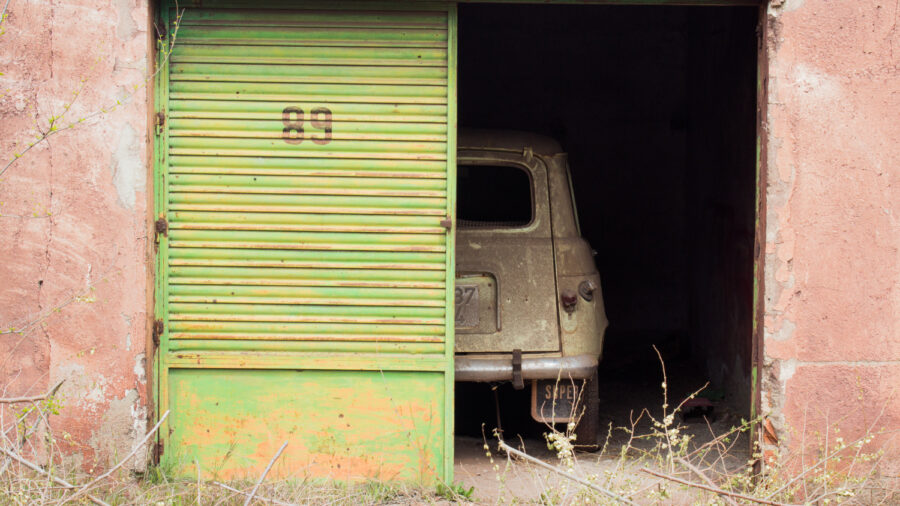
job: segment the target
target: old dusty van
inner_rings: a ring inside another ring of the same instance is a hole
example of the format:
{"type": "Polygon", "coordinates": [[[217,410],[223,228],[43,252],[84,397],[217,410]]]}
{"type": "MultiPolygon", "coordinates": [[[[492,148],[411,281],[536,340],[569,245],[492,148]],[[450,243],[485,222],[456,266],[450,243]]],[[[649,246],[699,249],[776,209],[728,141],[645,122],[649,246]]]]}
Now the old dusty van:
{"type": "Polygon", "coordinates": [[[566,154],[555,140],[534,134],[506,131],[462,130],[458,142],[455,318],[456,336],[456,382],[512,382],[515,389],[532,388],[531,415],[536,421],[548,423],[578,421],[576,444],[596,445],[599,421],[597,372],[607,321],[591,246],[581,237],[566,154]]]}

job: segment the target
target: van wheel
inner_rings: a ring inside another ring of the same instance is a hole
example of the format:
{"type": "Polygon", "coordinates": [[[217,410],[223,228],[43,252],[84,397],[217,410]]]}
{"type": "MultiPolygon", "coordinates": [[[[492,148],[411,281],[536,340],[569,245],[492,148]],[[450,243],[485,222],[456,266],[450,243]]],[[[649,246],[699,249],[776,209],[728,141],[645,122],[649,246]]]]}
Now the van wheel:
{"type": "Polygon", "coordinates": [[[575,429],[576,439],[574,443],[580,450],[587,451],[598,451],[600,443],[600,424],[598,372],[595,370],[591,377],[585,384],[582,399],[582,403],[584,410],[580,420],[575,429]]]}

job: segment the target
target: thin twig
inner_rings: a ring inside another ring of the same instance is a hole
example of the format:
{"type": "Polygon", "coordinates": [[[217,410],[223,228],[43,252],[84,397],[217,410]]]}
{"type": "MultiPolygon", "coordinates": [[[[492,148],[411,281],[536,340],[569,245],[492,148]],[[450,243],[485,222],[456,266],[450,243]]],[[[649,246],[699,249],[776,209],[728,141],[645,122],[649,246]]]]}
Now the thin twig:
{"type": "MultiPolygon", "coordinates": [[[[146,77],[142,84],[136,85],[134,90],[111,106],[102,108],[98,111],[88,114],[61,127],[56,127],[55,122],[67,113],[86,85],[86,80],[82,81],[81,87],[75,93],[75,98],[65,106],[63,113],[52,121],[49,128],[46,132],[38,127],[36,128],[40,136],[19,153],[15,154],[0,170],[1,177],[6,171],[29,151],[36,146],[48,140],[53,135],[76,127],[95,117],[98,117],[111,112],[135,95],[139,89],[146,87],[168,62],[176,41],[179,22],[184,12],[183,8],[175,17],[175,28],[172,33],[163,60],[159,66],[153,73],[146,77]]],[[[5,3],[8,7],[9,0],[5,3]]]]}
{"type": "Polygon", "coordinates": [[[195,465],[197,472],[197,504],[200,505],[202,504],[201,489],[201,483],[200,468],[199,461],[195,456],[195,465]]]}
{"type": "Polygon", "coordinates": [[[82,93],[86,85],[86,79],[82,79],[81,84],[78,89],[74,92],[74,97],[71,101],[64,104],[63,112],[58,116],[52,116],[48,123],[48,127],[47,131],[42,130],[38,124],[37,111],[35,118],[35,128],[41,135],[33,142],[28,145],[21,153],[15,154],[13,158],[0,171],[0,177],[20,158],[31,149],[42,142],[48,140],[50,136],[61,131],[69,129],[83,121],[73,122],[61,129],[55,126],[56,121],[62,119],[82,93]]]}
{"type": "Polygon", "coordinates": [[[31,403],[44,400],[55,395],[59,388],[64,383],[65,379],[59,381],[45,393],[41,395],[28,397],[0,398],[0,404],[27,403],[31,403]]]}
{"type": "MultiPolygon", "coordinates": [[[[18,428],[20,423],[28,417],[31,412],[30,410],[24,410],[20,416],[17,419],[15,423],[11,424],[0,432],[0,436],[6,438],[8,433],[13,430],[18,428]]],[[[0,427],[4,426],[1,422],[0,427]]]]}
{"type": "Polygon", "coordinates": [[[123,459],[117,464],[107,471],[79,489],[76,493],[69,497],[64,499],[60,504],[64,504],[87,492],[95,484],[109,476],[135,455],[139,449],[143,447],[150,438],[158,429],[169,414],[168,409],[162,416],[155,426],[148,432],[138,445],[123,459]]]}
{"type": "MultiPolygon", "coordinates": [[[[617,460],[616,467],[613,472],[613,475],[617,474],[625,463],[625,458],[629,450],[633,448],[633,444],[636,436],[635,436],[637,429],[635,429],[646,412],[650,416],[645,407],[639,414],[637,418],[634,418],[633,409],[629,413],[629,418],[630,428],[622,427],[621,429],[625,431],[629,436],[628,440],[622,448],[619,459],[617,460]]],[[[634,494],[630,494],[629,496],[634,496],[634,494]]]]}
{"type": "Polygon", "coordinates": [[[673,456],[673,449],[674,445],[671,439],[671,433],[669,429],[669,423],[666,422],[668,415],[667,416],[668,402],[668,383],[665,363],[658,348],[654,345],[651,346],[656,353],[660,363],[663,380],[662,385],[663,398],[662,411],[662,429],[663,427],[666,445],[665,447],[667,451],[666,460],[671,471],[673,456]]]}
{"type": "Polygon", "coordinates": [[[570,473],[513,448],[503,441],[499,441],[499,448],[507,453],[518,457],[569,479],[594,490],[608,497],[621,503],[634,506],[635,503],[611,491],[598,486],[570,473]]]}
{"type": "MultiPolygon", "coordinates": [[[[36,465],[26,460],[15,453],[0,447],[0,452],[23,465],[36,472],[47,477],[59,485],[69,489],[74,489],[76,486],[60,478],[53,476],[36,465]]],[[[110,506],[109,504],[94,496],[87,493],[86,497],[99,506],[110,506]]]]}
{"type": "MultiPolygon", "coordinates": [[[[89,301],[91,294],[103,284],[108,282],[114,273],[118,273],[122,270],[115,267],[115,260],[113,263],[103,270],[95,281],[87,285],[81,290],[76,292],[74,288],[67,292],[72,295],[58,304],[54,304],[51,308],[38,315],[32,320],[23,324],[16,328],[10,328],[7,330],[0,330],[0,335],[7,334],[18,334],[24,338],[24,333],[30,330],[71,304],[78,301],[89,301]]],[[[4,366],[14,355],[7,351],[7,356],[0,365],[0,367],[4,366]]],[[[111,258],[117,258],[120,249],[117,245],[113,250],[111,258]]],[[[23,341],[21,339],[16,346],[23,341]]],[[[88,275],[92,276],[90,270],[88,275]]]]}
{"type": "Polygon", "coordinates": [[[685,480],[661,473],[645,468],[639,468],[640,471],[651,475],[688,486],[698,488],[712,492],[720,495],[727,496],[751,502],[773,506],[787,506],[787,503],[775,502],[764,499],[760,499],[724,490],[714,487],[685,480]]]}
{"type": "Polygon", "coordinates": [[[846,449],[863,441],[868,437],[875,435],[882,435],[898,431],[894,430],[889,430],[887,431],[881,431],[873,433],[868,432],[863,436],[851,442],[847,445],[832,452],[823,457],[813,465],[799,473],[781,487],[767,496],[769,498],[775,497],[782,492],[809,473],[819,468],[822,463],[830,460],[846,449]]]}
{"type": "MultiPolygon", "coordinates": [[[[700,469],[696,467],[687,460],[679,457],[680,458],[675,459],[682,465],[691,471],[700,478],[708,485],[713,488],[717,488],[710,478],[707,477],[700,469]]],[[[728,503],[733,506],[739,506],[730,496],[726,495],[722,495],[723,499],[728,503]]]]}
{"type": "Polygon", "coordinates": [[[0,25],[5,20],[6,12],[8,7],[10,3],[10,0],[6,0],[6,1],[3,8],[0,12],[0,25]]]}
{"type": "Polygon", "coordinates": [[[244,503],[244,506],[248,506],[252,500],[258,489],[261,484],[265,479],[275,462],[280,456],[285,448],[288,444],[288,441],[286,440],[279,449],[269,462],[267,466],[247,498],[244,503]]]}
{"type": "MultiPolygon", "coordinates": [[[[264,501],[283,506],[297,506],[293,503],[283,502],[278,500],[256,495],[255,498],[264,501]]],[[[223,488],[232,492],[237,493],[243,495],[249,495],[249,493],[244,491],[239,490],[222,483],[214,481],[212,483],[223,488]]]]}
{"type": "Polygon", "coordinates": [[[741,435],[752,422],[744,422],[736,427],[732,427],[727,431],[721,434],[717,435],[708,418],[704,416],[704,421],[712,439],[693,450],[683,457],[689,460],[699,455],[701,459],[705,460],[706,450],[712,451],[714,448],[717,453],[716,459],[710,466],[720,466],[721,469],[727,472],[728,468],[725,458],[739,442],[741,435]],[[733,436],[732,440],[726,445],[725,441],[733,436]]]}
{"type": "Polygon", "coordinates": [[[83,298],[88,297],[98,284],[107,280],[102,277],[97,283],[90,285],[84,290],[72,296],[60,304],[48,310],[41,314],[33,320],[24,324],[20,327],[7,330],[0,330],[0,335],[7,334],[23,334],[50,317],[54,314],[71,304],[83,298]]]}

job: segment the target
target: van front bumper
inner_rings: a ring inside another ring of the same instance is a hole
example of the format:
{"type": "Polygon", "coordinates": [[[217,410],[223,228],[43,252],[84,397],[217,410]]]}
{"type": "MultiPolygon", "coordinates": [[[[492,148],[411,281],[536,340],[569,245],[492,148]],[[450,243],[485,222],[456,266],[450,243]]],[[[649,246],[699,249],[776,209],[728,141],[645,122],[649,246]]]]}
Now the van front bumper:
{"type": "MultiPolygon", "coordinates": [[[[598,357],[593,355],[578,355],[563,357],[521,357],[521,373],[522,379],[586,379],[591,377],[598,365],[598,357]]],[[[482,356],[472,357],[464,355],[455,357],[455,381],[480,382],[509,381],[514,380],[513,354],[486,357],[482,356]]]]}

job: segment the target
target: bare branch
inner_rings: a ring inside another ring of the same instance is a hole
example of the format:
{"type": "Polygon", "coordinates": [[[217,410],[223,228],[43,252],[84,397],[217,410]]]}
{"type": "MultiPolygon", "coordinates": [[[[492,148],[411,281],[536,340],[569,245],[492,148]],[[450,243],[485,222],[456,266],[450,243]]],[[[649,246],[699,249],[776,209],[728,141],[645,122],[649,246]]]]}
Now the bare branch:
{"type": "Polygon", "coordinates": [[[65,378],[59,381],[50,389],[44,394],[36,396],[28,397],[0,398],[0,404],[27,403],[37,402],[46,399],[55,395],[58,390],[64,382],[65,378]]]}
{"type": "Polygon", "coordinates": [[[850,442],[847,446],[841,447],[827,454],[814,464],[796,475],[781,487],[770,494],[768,498],[774,497],[787,489],[796,482],[811,472],[815,471],[824,463],[829,461],[848,448],[861,443],[866,439],[874,435],[881,435],[898,432],[898,430],[889,430],[872,433],[868,432],[859,438],[850,442]]]}
{"type": "Polygon", "coordinates": [[[0,25],[5,20],[6,12],[11,0],[6,0],[6,1],[3,8],[0,12],[0,25]]]}
{"type": "MultiPolygon", "coordinates": [[[[115,267],[115,260],[112,265],[100,275],[96,282],[87,286],[67,299],[38,315],[32,320],[22,324],[18,327],[12,327],[6,330],[0,330],[0,335],[9,334],[17,334],[21,335],[38,325],[66,307],[77,301],[90,301],[90,295],[101,283],[105,283],[113,271],[118,271],[115,267]]],[[[117,246],[112,256],[115,258],[118,254],[118,248],[117,246]]]]}
{"type": "MultiPolygon", "coordinates": [[[[47,477],[57,484],[69,489],[74,489],[76,486],[60,478],[53,476],[36,465],[26,460],[20,456],[4,448],[0,447],[0,452],[23,465],[36,472],[47,477]]],[[[109,504],[94,496],[87,494],[86,497],[99,506],[110,506],[109,504]]]]}
{"type": "MultiPolygon", "coordinates": [[[[274,499],[264,497],[256,495],[255,498],[262,501],[271,503],[276,504],[282,506],[295,506],[295,503],[290,503],[284,502],[274,499]]],[[[248,496],[250,493],[243,491],[239,490],[227,485],[220,482],[215,482],[214,480],[214,484],[232,492],[243,495],[248,496]]]]}
{"type": "Polygon", "coordinates": [[[137,93],[139,89],[146,87],[162,69],[168,61],[176,40],[179,22],[184,12],[183,9],[176,15],[175,28],[172,32],[168,46],[165,51],[165,55],[161,65],[154,72],[147,76],[141,85],[136,85],[133,91],[126,95],[123,99],[117,100],[115,104],[86,115],[63,126],[57,126],[56,122],[62,119],[80,95],[86,84],[86,80],[82,80],[81,86],[74,93],[74,98],[64,106],[63,111],[59,116],[52,117],[49,121],[49,128],[45,131],[36,126],[36,129],[40,135],[21,152],[14,155],[0,170],[0,177],[24,155],[34,147],[49,139],[54,134],[71,129],[89,120],[103,115],[113,111],[137,93]]]}
{"type": "Polygon", "coordinates": [[[139,449],[143,447],[150,438],[158,429],[169,414],[168,409],[153,428],[149,431],[138,445],[124,458],[117,464],[107,471],[79,489],[76,493],[65,499],[59,504],[64,504],[69,501],[73,500],[80,495],[85,494],[93,486],[110,475],[123,465],[135,455],[139,449]]]}
{"type": "MultiPolygon", "coordinates": [[[[691,471],[700,478],[708,485],[711,487],[716,488],[714,483],[699,469],[692,464],[687,460],[683,458],[678,458],[677,461],[682,465],[691,471]]],[[[723,499],[728,503],[733,506],[739,506],[730,496],[722,495],[723,499]]]]}
{"type": "Polygon", "coordinates": [[[756,503],[774,506],[788,506],[787,503],[783,503],[771,501],[764,499],[760,499],[728,491],[715,487],[692,482],[654,471],[646,468],[640,468],[640,471],[654,476],[678,483],[688,486],[705,490],[715,493],[722,496],[726,496],[756,503]]]}
{"type": "Polygon", "coordinates": [[[265,469],[252,490],[244,503],[244,506],[248,506],[252,500],[258,489],[260,485],[268,474],[276,460],[279,458],[285,448],[288,444],[287,439],[272,458],[265,469]]]}
{"type": "Polygon", "coordinates": [[[594,490],[620,503],[635,506],[633,502],[608,490],[598,486],[570,473],[513,448],[501,440],[498,447],[509,454],[523,459],[538,466],[553,472],[594,490]]]}

